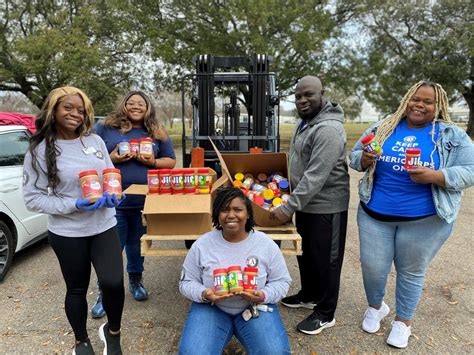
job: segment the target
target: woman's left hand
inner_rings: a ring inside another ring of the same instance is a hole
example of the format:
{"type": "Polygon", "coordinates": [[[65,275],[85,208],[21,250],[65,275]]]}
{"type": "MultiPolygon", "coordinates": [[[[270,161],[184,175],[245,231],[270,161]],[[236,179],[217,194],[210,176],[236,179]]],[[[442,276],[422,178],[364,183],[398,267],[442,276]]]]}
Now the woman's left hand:
{"type": "Polygon", "coordinates": [[[265,298],[263,291],[259,290],[255,290],[253,291],[249,291],[251,292],[245,291],[237,292],[236,294],[240,296],[246,300],[256,304],[264,302],[265,298]]]}
{"type": "Polygon", "coordinates": [[[118,206],[126,197],[126,196],[123,192],[122,194],[122,198],[119,200],[115,193],[111,195],[110,195],[106,192],[104,193],[105,201],[105,206],[109,208],[114,208],[118,206]]]}
{"type": "Polygon", "coordinates": [[[414,169],[407,170],[410,175],[411,181],[422,184],[435,184],[442,187],[445,187],[445,182],[444,175],[442,171],[420,166],[414,169]]]}
{"type": "Polygon", "coordinates": [[[155,158],[152,154],[150,157],[146,157],[141,154],[137,154],[135,157],[137,160],[143,164],[152,168],[155,168],[155,158]]]}

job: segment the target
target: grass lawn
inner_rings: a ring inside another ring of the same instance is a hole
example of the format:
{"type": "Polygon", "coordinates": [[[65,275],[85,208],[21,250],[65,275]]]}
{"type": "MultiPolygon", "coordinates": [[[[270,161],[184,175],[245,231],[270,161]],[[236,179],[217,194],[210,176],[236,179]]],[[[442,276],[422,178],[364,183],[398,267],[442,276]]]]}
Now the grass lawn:
{"type": "MultiPolygon", "coordinates": [[[[347,137],[347,150],[351,149],[355,143],[366,129],[371,126],[368,124],[348,123],[344,125],[346,131],[347,137]]],[[[294,129],[294,124],[281,124],[280,127],[281,149],[282,152],[289,152],[289,147],[290,140],[294,129]]],[[[173,141],[174,148],[177,154],[181,154],[180,150],[181,148],[182,124],[174,124],[173,128],[167,127],[166,128],[169,134],[173,141]]],[[[190,136],[190,130],[186,128],[186,134],[190,136]]]]}

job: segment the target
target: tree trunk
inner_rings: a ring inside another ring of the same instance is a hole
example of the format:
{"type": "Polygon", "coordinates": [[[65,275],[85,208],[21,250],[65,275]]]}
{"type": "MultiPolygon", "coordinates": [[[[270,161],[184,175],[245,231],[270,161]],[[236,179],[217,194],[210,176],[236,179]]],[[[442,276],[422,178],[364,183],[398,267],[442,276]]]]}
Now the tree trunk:
{"type": "Polygon", "coordinates": [[[473,88],[471,85],[471,90],[467,92],[463,93],[463,96],[468,105],[469,109],[469,118],[467,127],[466,132],[470,137],[470,138],[474,140],[474,95],[473,88]]]}

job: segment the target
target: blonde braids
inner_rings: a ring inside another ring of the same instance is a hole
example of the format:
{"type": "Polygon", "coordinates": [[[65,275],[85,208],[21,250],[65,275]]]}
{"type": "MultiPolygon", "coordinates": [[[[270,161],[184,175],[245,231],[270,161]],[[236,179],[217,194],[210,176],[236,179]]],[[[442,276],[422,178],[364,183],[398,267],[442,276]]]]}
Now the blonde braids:
{"type": "MultiPolygon", "coordinates": [[[[395,129],[401,120],[405,117],[408,104],[412,97],[421,86],[432,86],[435,92],[435,116],[432,122],[431,139],[434,144],[434,148],[430,155],[432,164],[433,162],[433,154],[436,149],[436,143],[434,140],[436,122],[440,120],[447,122],[452,123],[448,111],[449,103],[447,94],[440,84],[426,81],[420,81],[409,89],[402,99],[397,111],[385,119],[379,126],[376,131],[375,138],[380,145],[382,146],[395,129]]],[[[373,180],[373,175],[375,171],[376,162],[368,167],[368,181],[370,185],[373,180]]]]}

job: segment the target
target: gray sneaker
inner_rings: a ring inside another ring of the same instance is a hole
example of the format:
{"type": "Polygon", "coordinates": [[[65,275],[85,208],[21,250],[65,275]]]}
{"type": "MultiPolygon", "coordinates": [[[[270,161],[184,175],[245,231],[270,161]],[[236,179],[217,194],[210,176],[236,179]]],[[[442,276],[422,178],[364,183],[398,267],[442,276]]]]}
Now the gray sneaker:
{"type": "Polygon", "coordinates": [[[78,344],[77,343],[75,347],[73,350],[72,354],[75,355],[95,355],[95,353],[89,339],[87,339],[87,340],[78,344]]]}

